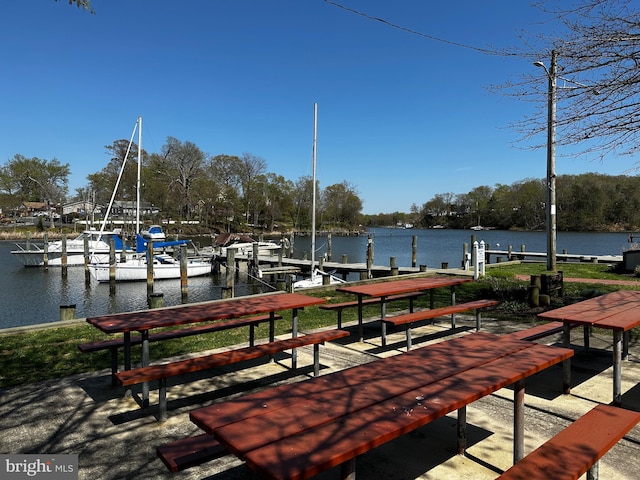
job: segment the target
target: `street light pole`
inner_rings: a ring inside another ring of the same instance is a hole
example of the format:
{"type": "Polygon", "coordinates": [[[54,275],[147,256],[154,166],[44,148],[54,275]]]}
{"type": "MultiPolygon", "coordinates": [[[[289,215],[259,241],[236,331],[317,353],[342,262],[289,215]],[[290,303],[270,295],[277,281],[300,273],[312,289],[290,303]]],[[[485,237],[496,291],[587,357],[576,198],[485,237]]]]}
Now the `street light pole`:
{"type": "Polygon", "coordinates": [[[556,244],[557,231],[556,224],[556,163],[555,154],[556,140],[555,136],[556,126],[557,73],[557,52],[552,49],[550,69],[547,69],[545,65],[541,62],[534,62],[534,65],[544,68],[548,79],[548,112],[547,135],[547,168],[546,213],[547,249],[547,270],[555,272],[556,268],[557,249],[556,244]]]}

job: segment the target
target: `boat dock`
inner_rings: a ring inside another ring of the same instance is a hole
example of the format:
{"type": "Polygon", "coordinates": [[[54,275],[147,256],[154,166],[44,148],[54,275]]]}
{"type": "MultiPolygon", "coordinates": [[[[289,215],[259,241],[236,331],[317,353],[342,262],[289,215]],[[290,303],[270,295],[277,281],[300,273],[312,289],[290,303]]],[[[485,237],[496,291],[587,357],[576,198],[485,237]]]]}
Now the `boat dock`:
{"type": "MultiPolygon", "coordinates": [[[[346,280],[349,274],[358,274],[360,279],[379,278],[395,275],[412,274],[424,272],[463,275],[473,275],[472,261],[468,262],[468,267],[464,268],[463,263],[451,266],[443,262],[439,268],[429,268],[425,265],[415,267],[411,266],[397,266],[393,264],[395,259],[390,259],[390,265],[370,265],[366,262],[326,261],[328,260],[320,259],[315,261],[315,266],[342,278],[346,280]]],[[[299,259],[283,257],[272,255],[272,256],[258,256],[258,269],[262,275],[279,275],[296,274],[309,275],[311,271],[311,261],[307,259],[299,259]]],[[[505,250],[485,250],[485,265],[502,263],[508,261],[545,261],[547,256],[546,252],[515,251],[511,249],[505,250]]],[[[557,254],[557,261],[562,262],[605,263],[620,263],[624,260],[622,255],[601,255],[569,254],[564,252],[557,254]]],[[[235,263],[254,261],[251,255],[235,255],[235,263]]]]}
{"type": "MultiPolygon", "coordinates": [[[[491,250],[487,249],[485,252],[485,259],[487,264],[490,264],[493,256],[494,263],[498,263],[506,259],[508,261],[517,260],[544,261],[547,257],[547,253],[543,252],[513,251],[512,249],[506,250],[491,250]]],[[[562,262],[602,263],[619,263],[623,261],[623,255],[597,255],[571,254],[564,252],[556,254],[557,261],[562,262]]]]}

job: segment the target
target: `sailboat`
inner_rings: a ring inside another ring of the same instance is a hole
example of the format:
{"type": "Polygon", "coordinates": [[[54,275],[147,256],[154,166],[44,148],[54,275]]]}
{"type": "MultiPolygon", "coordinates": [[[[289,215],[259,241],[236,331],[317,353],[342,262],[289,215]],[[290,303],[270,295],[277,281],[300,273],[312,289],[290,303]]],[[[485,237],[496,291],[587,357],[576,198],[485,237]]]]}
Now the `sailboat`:
{"type": "MultiPolygon", "coordinates": [[[[164,249],[180,247],[188,244],[189,240],[182,240],[158,242],[154,242],[150,239],[145,239],[140,232],[140,180],[142,157],[142,117],[138,117],[129,145],[105,218],[106,219],[112,206],[119,183],[121,179],[136,131],[138,132],[138,161],[136,211],[136,252],[118,260],[115,266],[115,281],[138,281],[147,280],[148,264],[151,260],[154,279],[181,279],[181,260],[167,253],[164,249]],[[148,247],[149,242],[152,242],[153,250],[149,256],[148,247]],[[157,252],[158,248],[164,251],[157,252]]],[[[212,272],[212,263],[209,259],[201,257],[186,258],[186,268],[188,277],[207,275],[212,272]]],[[[99,282],[109,282],[111,277],[111,265],[107,262],[98,263],[94,262],[89,265],[91,276],[99,282]]]]}
{"type": "Polygon", "coordinates": [[[313,149],[313,162],[312,185],[312,224],[311,247],[311,274],[310,278],[304,279],[294,282],[292,286],[293,290],[316,287],[324,284],[324,277],[328,275],[330,284],[340,283],[344,283],[344,280],[327,273],[321,271],[315,267],[316,233],[316,163],[317,141],[317,103],[314,103],[314,126],[313,149]]]}

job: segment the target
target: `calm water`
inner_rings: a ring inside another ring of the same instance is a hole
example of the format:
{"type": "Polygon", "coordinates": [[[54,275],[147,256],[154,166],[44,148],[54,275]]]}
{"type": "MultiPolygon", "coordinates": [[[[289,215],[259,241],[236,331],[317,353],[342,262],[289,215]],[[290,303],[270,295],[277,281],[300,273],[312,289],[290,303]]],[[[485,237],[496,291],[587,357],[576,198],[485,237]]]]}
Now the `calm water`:
{"type": "MultiPolygon", "coordinates": [[[[14,242],[0,242],[0,305],[0,328],[59,321],[61,305],[76,305],[76,317],[85,317],[147,308],[146,282],[118,284],[115,295],[110,295],[109,285],[94,282],[85,287],[83,268],[68,268],[68,278],[63,279],[59,267],[46,270],[38,268],[25,268],[9,254],[14,242]]],[[[413,235],[417,237],[417,265],[439,268],[444,261],[452,268],[461,264],[464,243],[470,244],[472,234],[490,244],[493,249],[506,249],[511,245],[516,252],[525,244],[527,252],[546,252],[546,237],[544,232],[529,232],[450,230],[430,230],[372,229],[374,248],[374,264],[388,266],[390,257],[395,257],[398,266],[410,266],[413,235]]],[[[560,232],[557,239],[557,252],[591,255],[620,255],[630,247],[626,233],[566,233],[560,232]]],[[[367,235],[356,237],[332,237],[332,259],[339,261],[346,254],[349,262],[362,262],[366,261],[367,235]]],[[[223,277],[210,276],[189,279],[188,302],[196,302],[220,298],[223,277]]],[[[165,306],[181,304],[180,280],[168,280],[155,283],[155,292],[163,294],[165,306]]],[[[271,291],[271,287],[259,283],[243,275],[236,283],[236,296],[271,291]]],[[[305,252],[310,259],[310,237],[295,239],[295,256],[301,258],[305,252]]],[[[327,238],[320,236],[316,240],[316,259],[327,252],[327,238]]]]}

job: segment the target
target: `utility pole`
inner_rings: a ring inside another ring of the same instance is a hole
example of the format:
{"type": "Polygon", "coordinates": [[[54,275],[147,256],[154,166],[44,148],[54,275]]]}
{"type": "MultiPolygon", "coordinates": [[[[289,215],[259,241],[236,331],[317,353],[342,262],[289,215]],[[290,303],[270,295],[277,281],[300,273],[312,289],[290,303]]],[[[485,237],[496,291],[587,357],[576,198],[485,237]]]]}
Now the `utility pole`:
{"type": "Polygon", "coordinates": [[[547,134],[547,167],[546,214],[547,254],[547,270],[555,272],[557,267],[556,261],[557,253],[556,191],[556,160],[555,156],[556,142],[556,114],[557,92],[557,52],[552,49],[551,56],[551,62],[549,70],[542,62],[534,62],[534,65],[544,68],[548,79],[548,111],[547,134]]]}

